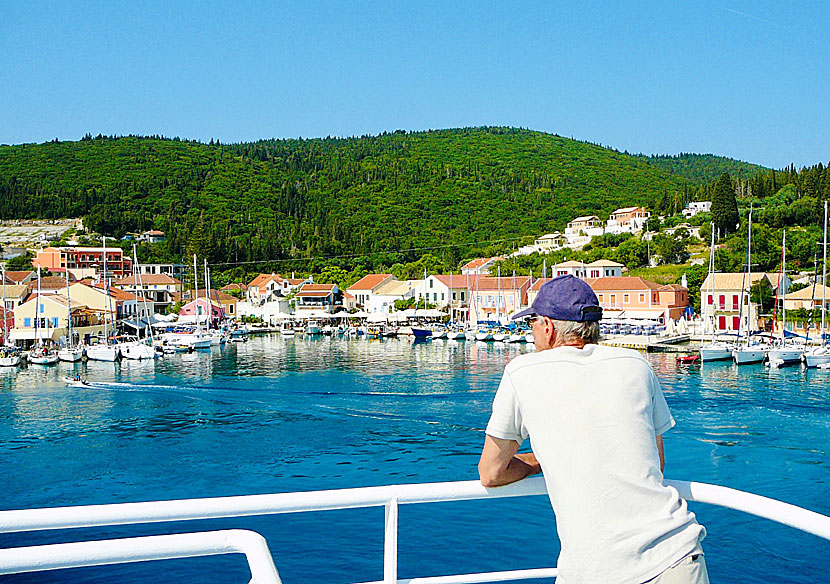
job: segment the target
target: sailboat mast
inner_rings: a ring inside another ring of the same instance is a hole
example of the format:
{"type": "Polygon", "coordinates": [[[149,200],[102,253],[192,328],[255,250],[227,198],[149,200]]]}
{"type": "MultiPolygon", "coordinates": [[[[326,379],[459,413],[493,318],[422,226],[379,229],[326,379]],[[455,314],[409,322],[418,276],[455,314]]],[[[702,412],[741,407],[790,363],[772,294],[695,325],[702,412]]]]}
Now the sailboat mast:
{"type": "Polygon", "coordinates": [[[199,321],[199,317],[198,294],[198,279],[197,262],[197,258],[196,254],[193,255],[194,277],[194,305],[196,312],[196,324],[198,327],[199,321]]]}
{"type": "Polygon", "coordinates": [[[2,278],[2,303],[3,325],[3,329],[4,333],[3,338],[3,344],[6,345],[8,344],[8,332],[7,323],[6,304],[5,267],[0,266],[0,278],[2,278]]]}
{"type": "MultiPolygon", "coordinates": [[[[715,245],[715,228],[714,223],[711,223],[712,230],[711,234],[710,253],[709,278],[709,295],[712,299],[712,344],[715,340],[716,330],[715,307],[714,288],[715,271],[714,273],[715,245]]],[[[701,306],[703,306],[703,302],[701,298],[701,306]]]]}
{"type": "Polygon", "coordinates": [[[207,313],[206,322],[206,328],[210,328],[212,317],[212,305],[210,297],[210,291],[208,271],[208,263],[206,257],[204,260],[204,281],[205,287],[206,309],[207,313]]]}
{"type": "Polygon", "coordinates": [[[827,235],[828,213],[828,203],[825,199],[824,204],[824,218],[823,241],[823,261],[822,282],[823,286],[822,295],[822,304],[821,315],[822,319],[821,326],[821,343],[824,344],[824,337],[826,322],[826,311],[827,269],[827,235]]]}
{"type": "Polygon", "coordinates": [[[785,337],[786,313],[785,304],[781,290],[782,282],[786,277],[786,230],[783,230],[782,243],[782,257],[781,274],[780,274],[776,292],[779,298],[781,298],[782,321],[781,326],[781,343],[783,347],[785,337]]]}
{"type": "Polygon", "coordinates": [[[35,326],[35,344],[38,344],[39,330],[38,332],[39,326],[40,313],[41,301],[41,270],[39,265],[38,267],[38,276],[37,299],[36,305],[35,326]]]}
{"type": "Polygon", "coordinates": [[[71,314],[71,302],[69,286],[69,272],[67,267],[65,275],[66,282],[67,302],[67,332],[68,330],[67,348],[71,350],[73,347],[72,312],[71,314]]]}

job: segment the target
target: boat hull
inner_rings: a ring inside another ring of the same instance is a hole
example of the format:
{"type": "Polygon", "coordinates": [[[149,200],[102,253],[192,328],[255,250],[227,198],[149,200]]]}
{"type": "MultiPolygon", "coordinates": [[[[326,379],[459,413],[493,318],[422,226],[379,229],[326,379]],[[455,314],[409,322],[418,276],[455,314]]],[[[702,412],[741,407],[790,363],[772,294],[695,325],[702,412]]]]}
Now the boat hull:
{"type": "Polygon", "coordinates": [[[103,345],[98,346],[94,345],[87,348],[87,358],[90,360],[110,362],[116,361],[120,355],[119,350],[115,347],[103,345]]]}
{"type": "Polygon", "coordinates": [[[67,362],[77,362],[82,360],[84,352],[83,349],[77,348],[73,349],[60,349],[58,352],[58,357],[60,361],[67,362]]]}
{"type": "Polygon", "coordinates": [[[15,356],[0,357],[0,367],[14,367],[20,365],[21,357],[18,355],[13,355],[15,356]]]}
{"type": "Polygon", "coordinates": [[[768,351],[764,349],[756,349],[742,348],[740,349],[734,349],[732,355],[734,362],[739,365],[757,363],[763,362],[768,351]]]}
{"type": "Polygon", "coordinates": [[[769,350],[767,356],[770,362],[776,361],[780,361],[784,363],[797,363],[801,361],[803,350],[796,348],[777,348],[769,350]]]}
{"type": "Polygon", "coordinates": [[[705,362],[709,361],[728,360],[733,358],[732,354],[734,350],[730,347],[726,346],[705,346],[698,349],[701,357],[701,361],[705,362]]]}
{"type": "Polygon", "coordinates": [[[809,351],[804,353],[804,361],[807,367],[817,367],[821,365],[830,363],[830,353],[827,349],[821,348],[821,349],[809,351]]]}
{"type": "Polygon", "coordinates": [[[123,358],[135,360],[152,360],[158,357],[158,355],[153,347],[142,343],[136,343],[134,344],[128,345],[121,348],[121,354],[123,358]]]}

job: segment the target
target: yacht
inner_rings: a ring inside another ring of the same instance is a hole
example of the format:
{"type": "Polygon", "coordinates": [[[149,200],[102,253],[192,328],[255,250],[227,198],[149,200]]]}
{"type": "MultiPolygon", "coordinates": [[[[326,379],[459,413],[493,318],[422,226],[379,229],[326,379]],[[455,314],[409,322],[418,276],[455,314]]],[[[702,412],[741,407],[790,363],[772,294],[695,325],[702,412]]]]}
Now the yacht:
{"type": "Polygon", "coordinates": [[[805,351],[803,357],[805,363],[807,367],[824,367],[830,364],[830,346],[828,346],[828,342],[826,326],[826,314],[827,300],[826,296],[827,286],[827,249],[828,241],[827,237],[828,217],[828,203],[825,199],[824,204],[823,250],[822,287],[821,320],[821,325],[819,337],[820,345],[805,351]]]}
{"type": "Polygon", "coordinates": [[[14,367],[19,365],[21,360],[21,352],[17,347],[11,346],[2,346],[0,349],[0,367],[14,367]]]}
{"type": "Polygon", "coordinates": [[[33,364],[46,365],[51,365],[57,363],[59,359],[57,353],[43,345],[38,345],[29,352],[28,361],[33,364]]]}
{"type": "MultiPolygon", "coordinates": [[[[735,348],[735,344],[715,340],[715,306],[712,302],[711,326],[712,338],[708,343],[703,344],[703,332],[701,335],[701,344],[699,351],[702,362],[733,359],[732,354],[735,348]]],[[[710,285],[709,290],[710,297],[714,297],[714,287],[715,233],[714,223],[712,223],[710,249],[709,276],[710,285]]],[[[702,297],[701,293],[701,306],[703,306],[702,297]]]]}

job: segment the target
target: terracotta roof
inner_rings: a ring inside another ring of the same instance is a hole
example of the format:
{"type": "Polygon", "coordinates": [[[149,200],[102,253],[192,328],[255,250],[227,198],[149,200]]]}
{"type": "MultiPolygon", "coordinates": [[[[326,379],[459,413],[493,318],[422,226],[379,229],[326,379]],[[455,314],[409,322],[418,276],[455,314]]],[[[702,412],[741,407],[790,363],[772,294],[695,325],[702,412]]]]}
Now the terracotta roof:
{"type": "Polygon", "coordinates": [[[117,281],[113,285],[118,286],[137,285],[140,280],[141,285],[181,285],[182,282],[166,274],[143,274],[138,277],[134,276],[130,276],[117,281]]]}
{"type": "Polygon", "coordinates": [[[564,262],[555,264],[555,268],[572,267],[582,267],[586,265],[584,262],[578,261],[568,261],[564,262]]]}
{"type": "Polygon", "coordinates": [[[471,286],[474,291],[490,291],[505,290],[503,291],[518,290],[529,282],[529,276],[516,276],[515,278],[511,276],[498,278],[499,277],[479,277],[477,282],[471,282],[471,286]]]}
{"type": "Polygon", "coordinates": [[[147,235],[154,235],[158,236],[159,235],[163,236],[165,232],[158,230],[148,230],[150,231],[146,231],[142,234],[147,235]]]}
{"type": "Polygon", "coordinates": [[[11,280],[15,282],[19,283],[31,276],[34,277],[36,272],[32,271],[6,271],[5,274],[7,279],[11,280]]]}
{"type": "MultiPolygon", "coordinates": [[[[48,276],[46,277],[41,277],[40,286],[42,290],[55,290],[66,287],[66,281],[64,276],[48,276]]],[[[28,284],[29,289],[33,291],[37,290],[38,285],[37,278],[28,284]]]]}
{"type": "Polygon", "coordinates": [[[637,210],[641,210],[645,211],[645,208],[639,206],[635,206],[633,207],[627,207],[618,209],[611,213],[612,216],[618,214],[627,213],[632,212],[637,210]]]}
{"type": "Polygon", "coordinates": [[[543,285],[551,280],[553,278],[535,278],[532,285],[531,284],[530,290],[538,291],[542,285],[543,285]]]}
{"type": "Polygon", "coordinates": [[[374,288],[388,279],[394,277],[392,274],[368,274],[347,288],[350,290],[373,290],[374,288]]]}
{"type": "Polygon", "coordinates": [[[344,291],[343,294],[343,298],[346,299],[355,299],[355,297],[351,294],[346,291],[344,291]]]}
{"type": "Polygon", "coordinates": [[[433,275],[433,277],[449,288],[467,288],[475,281],[468,275],[450,274],[448,275],[433,275]]]}
{"type": "Polygon", "coordinates": [[[400,296],[411,290],[413,286],[410,281],[389,280],[381,285],[374,293],[380,295],[400,296]]]}
{"type": "Polygon", "coordinates": [[[310,297],[324,297],[334,293],[335,284],[305,284],[300,289],[297,296],[310,297]]]}
{"type": "Polygon", "coordinates": [[[624,276],[619,277],[615,277],[593,278],[585,280],[594,291],[600,290],[604,291],[627,290],[658,290],[662,286],[658,284],[640,277],[624,276]]]}
{"type": "Polygon", "coordinates": [[[575,218],[571,221],[571,223],[582,222],[586,222],[590,220],[599,220],[599,217],[595,215],[590,215],[592,216],[582,216],[575,218]]]}
{"type": "Polygon", "coordinates": [[[463,266],[462,268],[470,269],[474,269],[482,266],[488,263],[495,261],[500,261],[504,259],[499,256],[495,257],[487,258],[477,258],[472,260],[463,266]]]}
{"type": "Polygon", "coordinates": [[[297,286],[302,284],[307,281],[305,280],[307,279],[297,278],[286,278],[282,280],[289,282],[288,283],[292,286],[297,286]]]}
{"type": "Polygon", "coordinates": [[[224,286],[220,288],[220,290],[227,291],[239,290],[243,292],[247,291],[249,287],[247,284],[241,283],[232,283],[224,286]]]}
{"type": "Polygon", "coordinates": [[[610,260],[604,259],[600,259],[586,265],[586,267],[624,267],[624,264],[618,263],[610,260]]]}
{"type": "Polygon", "coordinates": [[[670,291],[687,290],[687,288],[679,284],[665,284],[667,285],[660,286],[659,291],[670,291]]]}
{"type": "Polygon", "coordinates": [[[275,281],[279,283],[284,279],[281,275],[272,273],[270,274],[260,274],[253,279],[248,285],[250,287],[258,287],[262,285],[266,284],[270,281],[275,281]]]}

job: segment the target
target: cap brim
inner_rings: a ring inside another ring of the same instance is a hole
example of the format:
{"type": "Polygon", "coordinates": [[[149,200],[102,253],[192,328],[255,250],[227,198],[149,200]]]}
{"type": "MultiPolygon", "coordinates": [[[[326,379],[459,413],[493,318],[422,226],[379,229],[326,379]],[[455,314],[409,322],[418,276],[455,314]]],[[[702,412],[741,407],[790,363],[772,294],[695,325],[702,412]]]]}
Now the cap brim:
{"type": "Polygon", "coordinates": [[[511,317],[511,320],[515,320],[532,314],[535,312],[532,306],[515,314],[511,317]]]}

